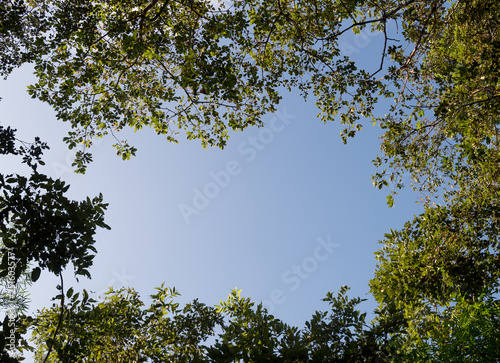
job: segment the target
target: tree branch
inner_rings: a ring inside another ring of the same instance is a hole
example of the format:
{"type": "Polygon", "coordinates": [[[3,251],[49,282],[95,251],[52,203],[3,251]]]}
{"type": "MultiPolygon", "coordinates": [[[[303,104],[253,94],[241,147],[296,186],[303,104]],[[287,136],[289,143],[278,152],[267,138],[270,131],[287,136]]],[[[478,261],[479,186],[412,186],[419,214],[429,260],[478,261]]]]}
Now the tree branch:
{"type": "Polygon", "coordinates": [[[43,363],[46,363],[48,358],[50,355],[52,350],[55,343],[55,340],[61,326],[63,320],[64,308],[64,299],[65,301],[64,294],[63,281],[62,272],[59,272],[60,279],[61,285],[61,310],[57,327],[52,339],[52,343],[46,355],[43,363]]]}

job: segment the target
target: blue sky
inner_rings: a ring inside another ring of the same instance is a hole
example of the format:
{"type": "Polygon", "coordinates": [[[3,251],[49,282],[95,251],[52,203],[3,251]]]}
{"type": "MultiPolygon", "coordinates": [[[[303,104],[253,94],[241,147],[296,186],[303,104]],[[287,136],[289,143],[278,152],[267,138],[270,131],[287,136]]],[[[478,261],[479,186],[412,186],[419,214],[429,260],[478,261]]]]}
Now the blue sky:
{"type": "MultiPolygon", "coordinates": [[[[98,232],[96,247],[98,252],[91,270],[92,280],[80,279],[80,284],[73,280],[71,269],[65,272],[65,287],[85,288],[101,295],[111,284],[115,287],[130,286],[137,289],[145,299],[160,285],[174,286],[182,293],[181,303],[195,298],[212,305],[224,300],[233,288],[243,289],[242,294],[256,301],[262,301],[274,315],[290,324],[302,327],[315,311],[328,309],[321,300],[328,291],[336,291],[344,284],[352,287],[350,296],[368,297],[368,280],[372,277],[376,262],[373,254],[379,247],[378,241],[391,229],[399,228],[421,210],[414,202],[418,197],[410,191],[400,192],[393,209],[386,206],[385,198],[389,190],[380,191],[372,187],[371,176],[375,170],[370,161],[379,153],[379,131],[366,121],[364,130],[345,146],[339,137],[340,123],[323,124],[318,118],[314,100],[304,101],[296,94],[286,94],[276,114],[264,117],[265,126],[234,134],[225,149],[203,149],[198,142],[181,140],[180,144],[171,144],[148,128],[137,133],[126,131],[121,136],[138,148],[137,157],[125,162],[115,155],[111,139],[104,139],[93,148],[94,161],[83,176],[71,172],[72,154],[62,141],[70,126],[57,120],[51,108],[27,96],[26,87],[32,79],[30,66],[14,71],[9,80],[0,82],[2,124],[18,128],[18,138],[28,141],[38,135],[52,147],[46,155],[44,172],[53,177],[61,177],[71,185],[69,195],[76,200],[102,192],[109,205],[106,220],[113,230],[98,232]]],[[[376,70],[379,64],[380,39],[362,34],[342,44],[344,52],[376,70]]],[[[52,305],[50,298],[56,294],[57,279],[45,272],[31,290],[32,310],[52,305]]],[[[17,162],[2,162],[2,171],[22,171],[17,162]]],[[[371,312],[375,305],[371,302],[361,306],[371,312]]]]}

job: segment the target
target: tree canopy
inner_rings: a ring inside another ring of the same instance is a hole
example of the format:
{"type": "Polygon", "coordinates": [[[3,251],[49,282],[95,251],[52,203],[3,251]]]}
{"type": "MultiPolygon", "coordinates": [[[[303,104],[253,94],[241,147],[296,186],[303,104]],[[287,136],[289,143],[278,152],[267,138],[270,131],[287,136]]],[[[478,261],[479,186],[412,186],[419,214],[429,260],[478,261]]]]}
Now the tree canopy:
{"type": "MultiPolygon", "coordinates": [[[[300,90],[304,97],[315,99],[323,121],[332,121],[338,114],[345,127],[343,138],[353,137],[366,118],[386,129],[382,147],[385,155],[377,162],[386,163],[397,173],[403,170],[410,172],[423,191],[433,192],[442,182],[440,177],[450,177],[456,184],[458,175],[468,179],[482,172],[482,183],[487,183],[487,170],[476,170],[473,160],[481,155],[493,157],[495,147],[494,122],[498,101],[498,25],[496,1],[386,1],[237,1],[215,5],[208,1],[132,1],[72,2],[71,6],[62,1],[38,1],[19,5],[30,16],[39,15],[34,25],[27,21],[28,30],[39,23],[43,24],[33,42],[38,52],[34,60],[38,82],[30,87],[30,94],[53,106],[59,119],[70,122],[74,130],[66,140],[70,148],[82,144],[87,151],[95,137],[111,134],[117,138],[118,153],[127,159],[136,149],[118,137],[118,131],[128,126],[137,130],[148,126],[174,142],[183,129],[189,139],[200,139],[203,145],[224,147],[229,136],[228,130],[241,130],[250,125],[262,125],[261,115],[275,109],[284,88],[300,90]],[[379,64],[370,69],[360,69],[352,59],[342,56],[339,43],[348,31],[358,32],[367,27],[384,35],[379,64]],[[374,107],[383,98],[394,99],[395,103],[388,111],[374,107]],[[472,117],[477,134],[467,132],[472,117]],[[471,163],[467,170],[457,170],[458,166],[471,163]]],[[[79,171],[90,158],[90,154],[82,150],[78,155],[79,171]]],[[[383,172],[375,182],[384,183],[383,172]]],[[[17,50],[15,60],[25,54],[17,50]]]]}
{"type": "Polygon", "coordinates": [[[379,188],[392,181],[402,187],[401,173],[410,173],[416,187],[428,198],[437,192],[446,199],[461,199],[467,194],[479,197],[496,184],[497,149],[496,118],[498,107],[498,6],[496,1],[312,1],[238,1],[215,4],[208,1],[79,1],[73,2],[36,0],[8,2],[3,6],[6,20],[2,29],[9,56],[3,58],[5,75],[25,58],[34,61],[37,83],[29,87],[30,95],[52,105],[60,120],[70,122],[73,130],[65,140],[70,148],[81,146],[75,164],[82,173],[91,158],[89,151],[93,139],[109,134],[116,138],[118,154],[127,159],[137,150],[126,141],[119,138],[119,131],[126,127],[138,130],[148,126],[175,142],[183,129],[188,139],[200,139],[204,146],[225,146],[231,130],[240,130],[253,125],[262,125],[262,114],[275,110],[284,89],[298,89],[306,99],[314,97],[323,122],[332,121],[338,116],[346,127],[342,133],[344,141],[356,134],[367,118],[383,129],[382,154],[374,160],[376,165],[389,167],[374,175],[374,182],[379,188]],[[379,62],[370,69],[360,69],[354,60],[341,55],[340,42],[347,32],[357,33],[365,28],[383,34],[379,62]],[[384,97],[395,102],[390,108],[375,107],[384,97]]]}
{"type": "MultiPolygon", "coordinates": [[[[400,230],[388,233],[377,254],[378,266],[369,288],[379,304],[379,318],[368,331],[364,330],[364,316],[342,294],[330,300],[334,315],[317,314],[303,332],[285,325],[235,293],[218,310],[195,302],[180,310],[173,303],[144,309],[134,291],[112,293],[97,306],[66,291],[70,303],[65,307],[63,290],[60,309],[47,310],[28,322],[45,329],[35,331],[39,352],[54,345],[53,360],[91,361],[108,352],[115,361],[133,352],[139,362],[142,357],[182,357],[178,361],[201,359],[259,361],[263,355],[279,361],[366,361],[372,359],[419,362],[484,361],[498,360],[499,202],[500,18],[500,3],[495,0],[418,1],[368,0],[240,0],[216,4],[207,0],[140,0],[116,1],[8,0],[0,4],[0,72],[7,77],[14,68],[31,61],[38,81],[28,88],[30,95],[52,106],[59,120],[71,123],[72,130],[64,140],[70,149],[78,148],[74,167],[82,173],[91,160],[92,141],[110,134],[116,141],[117,153],[126,160],[137,152],[133,144],[120,138],[120,130],[150,128],[175,143],[183,132],[188,139],[199,139],[203,146],[225,147],[232,132],[263,125],[262,115],[275,111],[285,91],[297,90],[306,100],[314,99],[322,122],[338,120],[344,125],[341,137],[344,143],[361,131],[366,122],[382,128],[381,153],[372,162],[379,168],[372,181],[378,189],[394,185],[386,199],[390,207],[407,174],[425,209],[400,230]],[[367,70],[341,52],[342,39],[349,33],[368,29],[381,35],[379,59],[367,70]],[[113,319],[103,318],[113,304],[123,311],[124,330],[118,330],[113,319]],[[219,339],[211,348],[202,344],[216,325],[223,329],[219,339]],[[95,321],[95,331],[83,331],[78,327],[86,321],[95,321]],[[110,336],[96,343],[93,339],[109,327],[110,336]],[[150,332],[152,325],[165,329],[165,336],[150,332]],[[176,318],[163,319],[166,310],[176,318]],[[51,339],[47,331],[61,333],[51,339]],[[260,324],[255,334],[253,318],[260,324]]],[[[0,224],[4,245],[0,276],[7,276],[7,248],[12,248],[18,261],[16,279],[34,261],[38,263],[32,274],[35,281],[42,267],[57,274],[71,261],[77,274],[87,275],[92,258],[95,227],[104,227],[102,196],[79,203],[64,198],[68,185],[36,172],[45,144],[39,140],[16,148],[13,129],[0,128],[0,153],[20,154],[33,173],[29,178],[17,175],[1,176],[0,224]]]]}
{"type": "MultiPolygon", "coordinates": [[[[351,362],[379,361],[384,362],[393,350],[393,341],[387,334],[399,326],[395,322],[373,325],[365,323],[366,315],[355,309],[362,300],[358,298],[350,299],[347,295],[347,288],[343,287],[336,297],[330,292],[324,300],[331,306],[331,312],[317,312],[302,330],[287,325],[266,312],[262,305],[241,296],[241,291],[232,291],[227,300],[214,307],[208,306],[196,300],[181,307],[174,300],[180,294],[174,289],[161,286],[151,297],[151,305],[146,309],[137,292],[130,289],[110,290],[103,301],[98,303],[89,298],[85,289],[82,296],[69,290],[66,296],[71,300],[65,310],[63,323],[55,342],[56,350],[47,362],[147,362],[260,362],[264,361],[285,362],[313,361],[318,362],[342,361],[351,362]]],[[[34,337],[38,348],[35,358],[42,361],[60,316],[59,308],[55,307],[51,309],[44,309],[31,323],[34,327],[34,337]]]]}

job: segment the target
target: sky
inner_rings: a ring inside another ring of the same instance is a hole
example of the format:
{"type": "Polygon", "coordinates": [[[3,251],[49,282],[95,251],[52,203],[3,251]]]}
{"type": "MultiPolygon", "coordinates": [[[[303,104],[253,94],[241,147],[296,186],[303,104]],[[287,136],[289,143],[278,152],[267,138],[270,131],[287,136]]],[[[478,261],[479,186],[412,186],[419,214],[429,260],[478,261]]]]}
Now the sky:
{"type": "MultiPolygon", "coordinates": [[[[422,210],[414,201],[419,197],[409,190],[400,192],[392,209],[386,206],[387,189],[381,191],[372,187],[371,176],[376,170],[370,162],[380,153],[380,130],[365,121],[363,130],[345,146],[339,137],[340,122],[322,124],[312,98],[306,102],[296,93],[286,93],[275,114],[265,115],[263,128],[252,128],[232,135],[225,149],[203,149],[198,141],[182,141],[174,145],[147,128],[136,133],[125,130],[121,136],[138,148],[137,156],[126,162],[117,157],[110,138],[105,138],[93,147],[94,160],[85,175],[75,174],[71,167],[73,154],[62,141],[70,126],[58,120],[49,106],[29,97],[25,89],[34,79],[29,65],[16,70],[7,81],[0,81],[0,112],[2,125],[18,129],[17,138],[30,142],[37,135],[52,148],[45,155],[46,166],[40,170],[54,178],[61,178],[71,185],[67,196],[77,200],[102,193],[109,206],[105,217],[112,230],[99,230],[96,236],[98,253],[90,271],[93,279],[80,278],[80,282],[74,281],[72,268],[64,272],[65,288],[88,289],[94,297],[101,296],[110,287],[134,286],[146,303],[157,285],[174,286],[182,295],[178,302],[185,303],[197,298],[210,306],[225,300],[233,288],[242,289],[242,295],[263,304],[273,315],[301,329],[317,310],[327,310],[328,306],[320,300],[329,292],[337,292],[343,284],[352,287],[349,296],[370,299],[360,308],[372,312],[376,305],[369,295],[368,283],[376,266],[374,253],[385,233],[400,228],[422,210]]],[[[341,50],[373,70],[377,70],[380,62],[381,39],[364,33],[341,43],[341,50]]],[[[51,297],[56,295],[58,279],[45,271],[31,289],[31,311],[52,306],[51,297]]],[[[26,172],[17,160],[7,159],[0,163],[2,172],[26,172]]]]}

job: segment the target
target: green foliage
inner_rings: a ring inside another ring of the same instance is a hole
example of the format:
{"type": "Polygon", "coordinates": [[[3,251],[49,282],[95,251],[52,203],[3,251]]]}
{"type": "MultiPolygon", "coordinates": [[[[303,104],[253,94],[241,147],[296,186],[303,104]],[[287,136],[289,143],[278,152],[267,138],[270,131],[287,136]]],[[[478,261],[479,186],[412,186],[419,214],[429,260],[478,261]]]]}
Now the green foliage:
{"type": "Polygon", "coordinates": [[[36,53],[36,41],[37,31],[43,29],[43,11],[41,14],[36,8],[32,8],[22,0],[9,0],[0,2],[0,54],[3,54],[0,58],[0,75],[6,77],[11,73],[14,68],[33,60],[36,53]]]}
{"type": "MultiPolygon", "coordinates": [[[[374,160],[377,166],[388,164],[390,171],[376,174],[374,178],[377,185],[384,180],[393,181],[397,187],[403,187],[402,174],[409,173],[413,181],[414,188],[422,193],[422,200],[429,206],[433,195],[441,196],[444,201],[453,202],[469,198],[496,198],[498,191],[498,111],[500,103],[498,78],[499,74],[498,57],[500,49],[500,29],[498,21],[499,4],[495,1],[457,1],[447,6],[428,1],[428,14],[422,18],[426,25],[402,22],[407,38],[416,45],[408,56],[401,52],[401,48],[391,48],[389,53],[398,66],[390,66],[389,78],[397,90],[394,105],[387,116],[375,119],[386,132],[383,136],[382,147],[385,157],[374,160]]],[[[420,18],[424,10],[415,6],[410,16],[420,18]]]]}
{"type": "MultiPolygon", "coordinates": [[[[325,300],[332,306],[330,313],[318,311],[303,331],[289,326],[267,313],[265,309],[240,295],[241,290],[231,292],[227,300],[214,307],[210,307],[195,300],[181,308],[173,300],[180,295],[174,289],[166,288],[162,285],[153,296],[150,307],[146,307],[133,289],[110,290],[101,303],[89,298],[85,289],[82,296],[68,291],[67,296],[71,301],[64,307],[63,322],[54,345],[56,349],[47,362],[117,362],[124,361],[147,362],[260,362],[264,361],[285,362],[346,362],[387,361],[394,352],[388,342],[391,323],[368,326],[365,322],[365,314],[354,308],[363,300],[347,298],[347,288],[343,287],[336,298],[330,293],[325,300]],[[206,341],[213,341],[212,346],[206,341]]],[[[60,307],[40,310],[34,319],[28,319],[36,349],[35,361],[39,362],[43,360],[60,318],[60,307]]]]}
{"type": "Polygon", "coordinates": [[[7,363],[16,363],[24,359],[22,356],[17,358],[12,356],[12,352],[9,346],[10,342],[13,341],[15,342],[15,348],[18,352],[22,353],[26,350],[32,350],[28,343],[23,337],[27,332],[26,326],[22,324],[21,325],[17,319],[10,319],[7,315],[0,323],[2,329],[0,332],[0,361],[7,363]]]}
{"type": "Polygon", "coordinates": [[[401,337],[403,361],[414,362],[493,362],[500,354],[498,350],[499,286],[499,209],[494,200],[465,200],[447,207],[442,205],[430,208],[410,222],[406,223],[404,229],[387,234],[380,251],[376,252],[378,263],[374,278],[370,282],[371,291],[382,307],[390,305],[409,322],[405,335],[401,337]]]}
{"type": "MultiPolygon", "coordinates": [[[[26,271],[23,272],[14,285],[13,282],[13,276],[4,277],[0,279],[0,307],[8,311],[9,315],[14,316],[25,313],[27,312],[30,301],[28,289],[32,284],[35,281],[29,273],[30,269],[29,266],[26,271]]],[[[0,242],[0,246],[2,246],[1,240],[0,242]]]]}
{"type": "MultiPolygon", "coordinates": [[[[365,118],[382,128],[381,154],[372,161],[379,169],[372,178],[375,188],[393,187],[386,203],[393,207],[397,191],[405,186],[404,177],[408,175],[426,210],[398,231],[390,231],[377,255],[378,265],[370,287],[379,304],[375,325],[366,329],[365,316],[354,308],[360,299],[348,300],[343,289],[337,297],[327,296],[333,314],[317,313],[302,332],[284,324],[235,291],[216,310],[195,302],[181,310],[171,300],[177,293],[161,288],[154,307],[143,310],[134,292],[110,294],[101,307],[68,295],[76,305],[63,310],[66,322],[92,320],[98,329],[88,337],[86,348],[75,343],[86,332],[65,326],[64,334],[49,343],[49,334],[37,331],[40,347],[54,346],[60,360],[103,360],[103,354],[109,354],[109,361],[140,359],[213,361],[308,361],[476,361],[498,359],[498,303],[495,299],[499,278],[499,185],[500,145],[498,125],[500,103],[500,3],[495,0],[330,1],[236,0],[228,7],[205,0],[156,0],[104,1],[16,0],[0,4],[0,73],[7,75],[23,62],[34,61],[37,82],[29,87],[30,95],[52,105],[59,119],[71,123],[72,129],[65,141],[71,149],[78,148],[74,165],[80,173],[92,159],[90,151],[94,137],[114,136],[118,155],[128,160],[137,150],[117,135],[127,126],[137,131],[148,126],[174,143],[181,132],[207,146],[225,147],[231,130],[240,131],[249,126],[262,126],[262,116],[277,109],[283,90],[297,89],[305,99],[314,96],[322,122],[339,119],[344,128],[340,136],[344,142],[362,130],[365,118]],[[381,34],[380,63],[364,70],[352,59],[341,54],[341,40],[349,31],[357,34],[368,29],[381,34]],[[124,330],[118,330],[100,311],[111,307],[123,310],[124,330]],[[202,344],[216,326],[223,331],[211,348],[202,344]],[[97,330],[108,331],[112,340],[97,340],[97,330]],[[395,102],[385,110],[379,107],[383,99],[395,102]],[[78,350],[96,346],[92,353],[78,350]]],[[[20,154],[33,172],[30,178],[17,175],[0,176],[0,227],[4,244],[0,276],[6,276],[6,249],[13,249],[19,262],[16,277],[33,261],[57,274],[71,261],[79,274],[87,275],[93,256],[93,235],[97,226],[104,227],[102,197],[78,203],[65,199],[66,185],[36,172],[45,145],[39,141],[16,149],[12,130],[0,128],[0,153],[20,154]]],[[[56,311],[47,311],[35,323],[54,330],[56,311]]],[[[31,275],[35,281],[41,271],[35,268],[31,275]]]]}
{"type": "MultiPolygon", "coordinates": [[[[338,39],[351,29],[357,33],[371,23],[374,31],[385,32],[388,19],[401,17],[406,20],[412,7],[427,7],[413,1],[403,4],[388,2],[375,7],[368,1],[304,1],[299,4],[289,1],[234,1],[228,9],[222,2],[217,8],[207,0],[173,2],[169,1],[75,1],[68,7],[64,1],[37,0],[25,6],[46,10],[43,16],[49,26],[37,40],[40,44],[35,70],[39,82],[29,87],[30,95],[50,104],[55,110],[59,119],[70,122],[74,129],[65,140],[70,148],[82,146],[75,163],[78,172],[84,172],[93,138],[112,134],[116,139],[117,152],[124,160],[135,154],[135,148],[116,134],[126,126],[138,130],[148,126],[176,143],[179,131],[185,130],[188,139],[199,139],[203,146],[225,147],[230,129],[238,131],[253,125],[262,126],[261,116],[274,109],[281,99],[280,90],[298,88],[305,98],[310,94],[315,95],[323,122],[330,121],[338,114],[347,126],[343,133],[344,142],[362,128],[361,117],[370,117],[379,95],[390,96],[385,84],[368,71],[359,69],[353,61],[341,55],[338,39]]],[[[386,55],[384,46],[382,60],[386,55]]]]}
{"type": "Polygon", "coordinates": [[[399,300],[405,304],[421,301],[444,305],[453,294],[463,294],[470,297],[490,293],[499,286],[500,271],[499,258],[500,248],[499,231],[500,209],[489,201],[465,201],[450,207],[438,206],[427,210],[411,222],[407,222],[404,229],[387,234],[380,251],[376,252],[378,263],[374,278],[371,282],[371,291],[379,302],[399,300]]]}
{"type": "Polygon", "coordinates": [[[61,120],[70,122],[73,129],[65,140],[70,148],[81,147],[74,165],[80,173],[92,159],[89,150],[94,138],[110,134],[116,138],[117,153],[125,160],[134,155],[137,149],[117,136],[120,130],[128,126],[137,131],[148,126],[174,143],[183,129],[188,139],[199,139],[203,146],[225,147],[230,129],[238,131],[253,125],[262,126],[262,114],[276,109],[283,89],[298,89],[304,97],[314,96],[323,122],[331,121],[338,116],[345,127],[341,134],[344,143],[362,129],[361,119],[369,118],[385,130],[382,140],[383,156],[374,159],[376,165],[390,168],[374,174],[374,185],[381,187],[393,182],[396,188],[403,188],[403,173],[410,173],[414,188],[422,192],[426,204],[436,192],[448,200],[459,200],[465,193],[484,194],[497,179],[498,151],[497,131],[499,26],[497,1],[383,1],[271,1],[235,0],[229,8],[220,3],[216,8],[209,0],[185,1],[74,1],[70,6],[64,1],[37,0],[29,2],[18,1],[19,14],[39,14],[34,19],[27,18],[24,27],[40,27],[39,36],[29,44],[36,50],[35,67],[38,82],[29,87],[29,94],[52,105],[61,120]],[[351,58],[342,56],[339,45],[347,32],[358,33],[368,27],[384,36],[379,68],[361,69],[351,58]],[[382,97],[396,102],[384,112],[375,108],[382,97]],[[392,21],[403,26],[401,35],[390,34],[392,21]],[[410,52],[403,50],[406,44],[413,48],[410,52]]]}
{"type": "Polygon", "coordinates": [[[440,362],[457,362],[461,361],[465,358],[470,362],[492,362],[500,357],[500,301],[483,296],[471,301],[460,296],[456,300],[456,306],[446,309],[441,315],[439,329],[432,331],[431,340],[428,344],[428,348],[429,356],[434,357],[440,362]]]}
{"type": "Polygon", "coordinates": [[[65,195],[69,188],[63,181],[50,178],[38,171],[38,167],[45,164],[41,157],[44,149],[48,149],[47,145],[36,138],[34,143],[27,143],[15,139],[15,129],[0,127],[0,154],[11,154],[21,157],[23,162],[32,170],[29,177],[16,174],[0,174],[0,249],[1,253],[0,276],[2,283],[2,294],[0,304],[9,311],[9,315],[3,322],[0,337],[1,356],[2,362],[17,361],[6,352],[15,348],[21,351],[27,348],[25,340],[21,338],[26,332],[26,327],[17,319],[26,312],[28,301],[25,286],[38,280],[43,268],[59,276],[70,261],[74,265],[75,275],[91,276],[87,268],[91,266],[95,251],[93,237],[97,227],[109,228],[104,222],[104,211],[107,205],[102,202],[102,196],[80,202],[69,200],[65,195]]]}
{"type": "Polygon", "coordinates": [[[31,168],[32,174],[28,177],[16,174],[0,175],[0,235],[3,243],[0,267],[0,277],[7,276],[9,268],[9,259],[15,260],[15,276],[16,280],[31,262],[36,262],[39,267],[35,267],[31,276],[34,281],[39,277],[41,268],[47,269],[57,275],[64,269],[69,262],[73,263],[76,275],[84,275],[90,277],[88,270],[94,256],[91,252],[95,252],[93,236],[97,227],[109,228],[104,222],[104,211],[108,205],[103,203],[102,195],[80,202],[70,200],[64,196],[70,187],[61,180],[55,180],[37,171],[37,167],[44,164],[41,158],[42,152],[49,147],[37,138],[33,144],[22,143],[17,149],[14,145],[14,129],[0,127],[2,153],[20,155],[25,163],[31,168]],[[14,256],[9,257],[8,251],[14,256]]]}
{"type": "Polygon", "coordinates": [[[407,334],[401,342],[400,351],[400,360],[406,362],[485,362],[496,362],[500,355],[499,344],[500,320],[499,300],[481,295],[472,300],[459,295],[454,295],[450,304],[440,309],[420,309],[408,322],[407,334]]]}
{"type": "Polygon", "coordinates": [[[347,294],[348,288],[344,285],[335,297],[330,292],[324,300],[331,305],[331,312],[316,312],[310,321],[306,323],[306,329],[304,333],[304,339],[310,351],[309,360],[315,362],[367,362],[371,361],[384,362],[390,362],[397,358],[397,336],[405,321],[397,320],[395,315],[386,318],[380,311],[376,311],[376,319],[369,325],[365,322],[366,314],[357,310],[356,306],[366,300],[358,298],[348,299],[347,294]]]}
{"type": "Polygon", "coordinates": [[[221,327],[222,331],[213,346],[208,349],[209,361],[218,362],[257,362],[266,360],[273,361],[293,361],[301,357],[307,358],[307,349],[300,341],[300,334],[297,329],[288,326],[267,313],[261,304],[255,305],[250,299],[241,297],[241,290],[233,290],[226,301],[220,303],[216,312],[225,316],[224,323],[221,327]]]}

